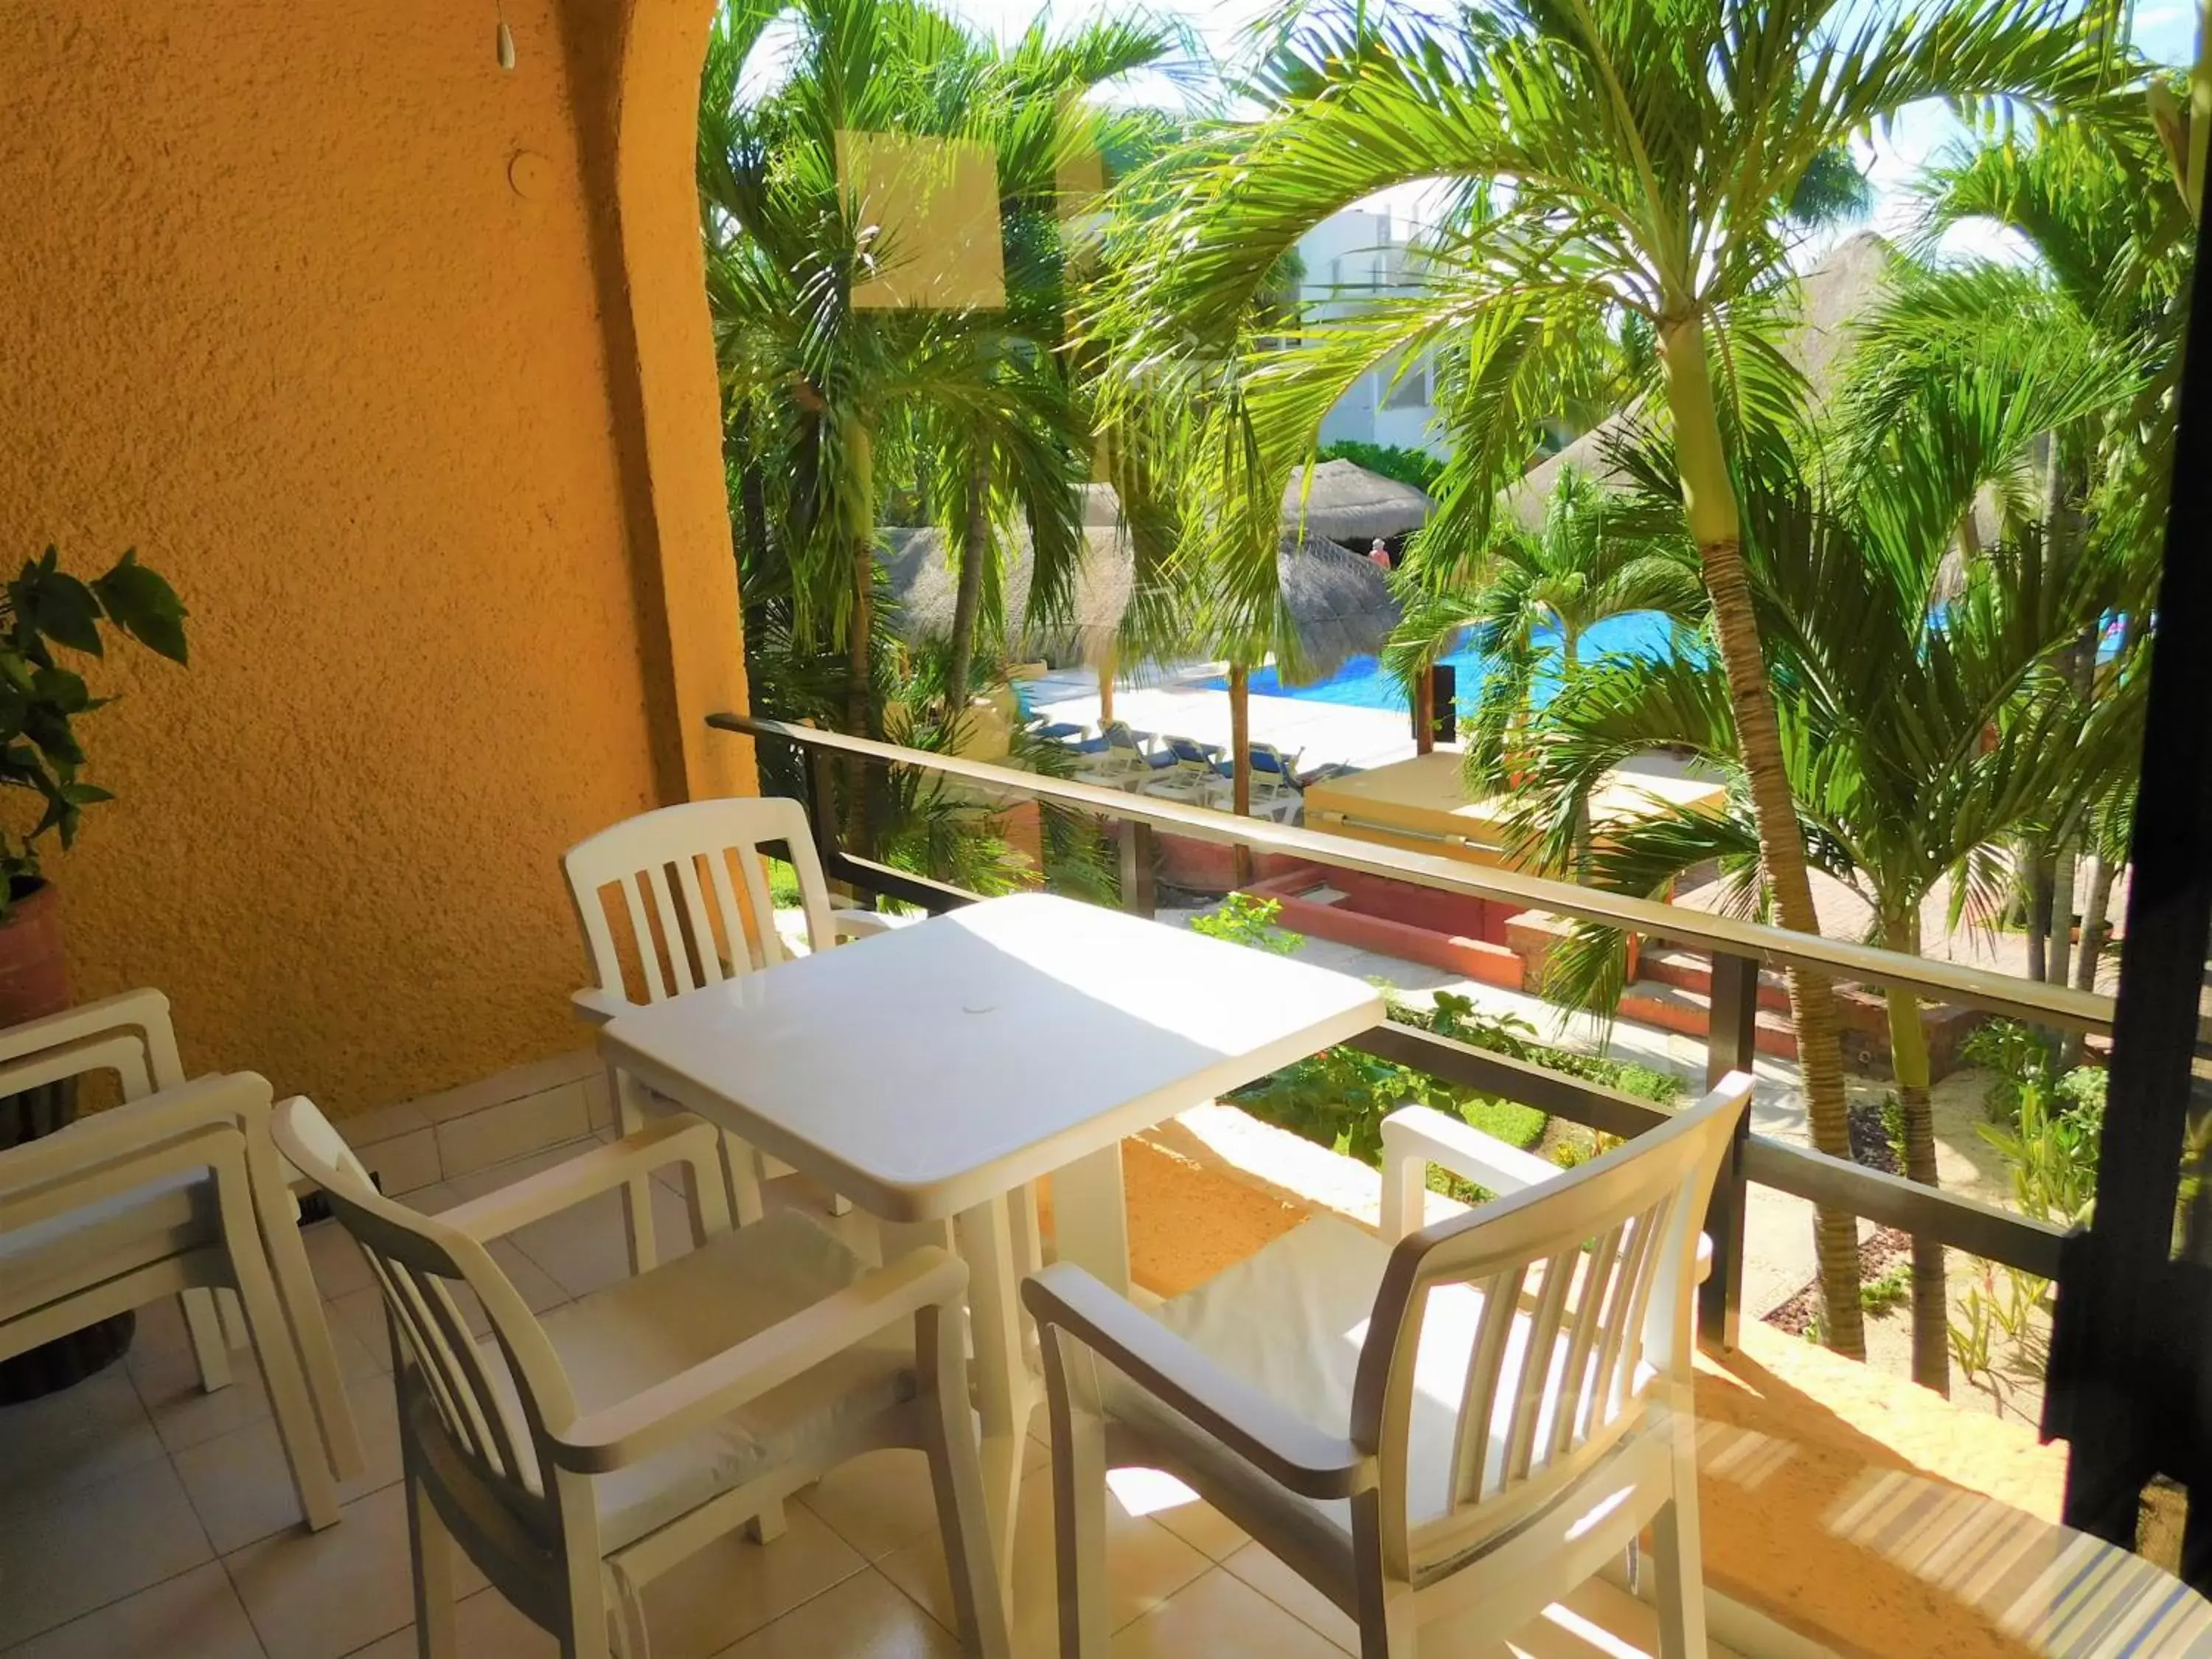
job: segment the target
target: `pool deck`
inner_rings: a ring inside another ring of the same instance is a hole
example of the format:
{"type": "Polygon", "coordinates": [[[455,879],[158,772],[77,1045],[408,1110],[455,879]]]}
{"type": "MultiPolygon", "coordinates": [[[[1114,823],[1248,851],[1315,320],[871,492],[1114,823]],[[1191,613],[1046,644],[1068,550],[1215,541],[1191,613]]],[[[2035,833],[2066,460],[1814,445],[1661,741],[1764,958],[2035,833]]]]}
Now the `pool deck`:
{"type": "MultiPolygon", "coordinates": [[[[1310,699],[1254,694],[1249,701],[1251,738],[1296,756],[1300,771],[1335,762],[1365,769],[1404,760],[1416,752],[1406,714],[1310,699]]],[[[1197,664],[1116,682],[1114,714],[1136,730],[1225,746],[1231,735],[1228,694],[1201,683],[1222,673],[1220,664],[1197,664]]],[[[1096,677],[1084,670],[1060,671],[1030,683],[1030,707],[1051,720],[1091,726],[1100,716],[1096,677]]]]}

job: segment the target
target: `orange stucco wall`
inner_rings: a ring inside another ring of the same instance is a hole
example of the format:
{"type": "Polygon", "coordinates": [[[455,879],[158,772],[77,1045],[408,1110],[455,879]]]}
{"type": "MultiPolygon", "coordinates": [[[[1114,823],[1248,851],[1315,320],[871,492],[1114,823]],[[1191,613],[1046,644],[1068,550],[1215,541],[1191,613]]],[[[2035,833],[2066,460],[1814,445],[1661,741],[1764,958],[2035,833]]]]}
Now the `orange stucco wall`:
{"type": "Polygon", "coordinates": [[[54,542],[87,574],[131,544],[174,582],[191,612],[189,672],[126,648],[93,672],[121,702],[86,719],[89,776],[118,793],[50,869],[61,884],[80,994],[152,983],[170,993],[190,1067],[252,1067],[342,1112],[408,1097],[584,1041],[565,1004],[583,963],[555,860],[573,839],[659,799],[746,787],[747,756],[701,732],[704,711],[743,702],[742,669],[694,213],[687,194],[689,137],[674,156],[631,161],[620,119],[640,40],[686,110],[682,42],[705,18],[633,15],[616,0],[505,0],[519,62],[497,67],[493,5],[404,0],[366,9],[222,0],[187,8],[35,0],[0,11],[0,569],[54,542]],[[656,179],[659,195],[626,219],[617,183],[626,168],[656,179]]]}

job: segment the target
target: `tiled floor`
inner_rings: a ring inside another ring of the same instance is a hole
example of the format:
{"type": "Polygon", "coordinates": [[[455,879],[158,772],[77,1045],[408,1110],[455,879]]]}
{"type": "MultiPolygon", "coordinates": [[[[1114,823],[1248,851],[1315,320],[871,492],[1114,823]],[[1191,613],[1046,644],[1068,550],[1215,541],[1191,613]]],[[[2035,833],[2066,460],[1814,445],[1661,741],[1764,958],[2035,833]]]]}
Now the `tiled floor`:
{"type": "MultiPolygon", "coordinates": [[[[367,1449],[369,1471],[344,1491],[344,1519],[319,1535],[304,1533],[256,1368],[240,1354],[235,1383],[214,1395],[199,1393],[180,1317],[171,1303],[147,1309],[128,1361],[60,1395],[0,1411],[0,1659],[400,1659],[415,1652],[399,1455],[382,1320],[362,1260],[335,1226],[323,1223],[307,1235],[367,1449]]],[[[919,1453],[881,1452],[840,1468],[790,1508],[787,1534],[769,1546],[726,1539],[653,1586],[647,1608],[658,1659],[950,1659],[957,1653],[924,1465],[919,1453]]],[[[1349,1623],[1240,1532],[1164,1475],[1117,1470],[1109,1552],[1116,1658],[1333,1659],[1357,1647],[1349,1623]]],[[[542,1309],[604,1284],[623,1271],[619,1200],[611,1196],[519,1234],[499,1255],[526,1297],[542,1309]]],[[[1504,1650],[1539,1659],[1626,1659],[1653,1646],[1643,1606],[1599,1583],[1504,1650]]],[[[1035,1443],[1016,1535],[1015,1651],[1020,1659],[1045,1659],[1054,1651],[1048,1452],[1035,1443]]],[[[463,1563],[460,1648],[466,1659],[538,1659],[556,1648],[463,1563]]],[[[568,1148],[411,1196],[426,1209],[458,1200],[568,1154],[568,1148]]],[[[665,1242],[684,1237],[681,1205],[668,1189],[660,1233],[665,1242]]],[[[1437,1651],[1474,1656],[1483,1650],[1448,1641],[1437,1651]]]]}

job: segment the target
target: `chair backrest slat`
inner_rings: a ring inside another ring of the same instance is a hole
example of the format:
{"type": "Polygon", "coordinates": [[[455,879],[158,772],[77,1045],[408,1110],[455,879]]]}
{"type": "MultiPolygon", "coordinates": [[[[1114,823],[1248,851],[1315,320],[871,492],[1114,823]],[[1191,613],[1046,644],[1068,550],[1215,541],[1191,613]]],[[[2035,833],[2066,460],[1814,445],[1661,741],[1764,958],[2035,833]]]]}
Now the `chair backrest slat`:
{"type": "Polygon", "coordinates": [[[698,878],[697,860],[685,857],[672,865],[685,912],[691,918],[690,931],[699,970],[705,983],[720,982],[726,975],[719,944],[726,941],[730,951],[729,975],[746,972],[750,961],[738,959],[746,948],[743,933],[726,933],[720,942],[717,936],[727,927],[727,920],[711,912],[698,878]]]}
{"type": "Polygon", "coordinates": [[[1619,1305],[1608,1313],[1595,1364],[1595,1386],[1589,1407],[1597,1422],[1615,1410],[1634,1370],[1632,1363],[1624,1369],[1623,1359],[1636,1352],[1638,1345],[1630,1340],[1631,1334],[1641,1330],[1630,1318],[1630,1309],[1640,1285],[1647,1282],[1644,1268],[1647,1257],[1660,1247],[1665,1218],[1664,1206],[1644,1213],[1632,1222],[1612,1298],[1619,1305]]]}
{"type": "Polygon", "coordinates": [[[1561,1391],[1551,1425],[1550,1442],[1542,1450],[1547,1459],[1568,1453],[1583,1429],[1583,1407],[1592,1357],[1617,1281],[1623,1235],[1632,1223],[1626,1218],[1612,1226],[1585,1260],[1568,1338],[1561,1391]]]}
{"type": "MultiPolygon", "coordinates": [[[[1490,1432],[1513,1323],[1509,1320],[1491,1320],[1481,1324],[1470,1358],[1455,1427],[1450,1500],[1455,1509],[1479,1500],[1489,1464],[1490,1432]]],[[[1480,1288],[1484,1305],[1517,1305],[1526,1278],[1527,1266],[1519,1264],[1485,1281],[1480,1288]]]]}
{"type": "Polygon", "coordinates": [[[1737,1073],[1674,1120],[1569,1173],[1410,1235],[1395,1246],[1370,1316],[1352,1399],[1352,1438],[1380,1461],[1384,1550],[1417,1572],[1424,1562],[1451,1560],[1552,1498],[1642,1420],[1644,1396],[1658,1378],[1686,1384],[1692,1352],[1687,1331],[1699,1216],[1750,1092],[1751,1079],[1737,1073]],[[1441,1508],[1409,1509],[1409,1492],[1435,1483],[1415,1462],[1409,1436],[1423,1329],[1430,1324],[1468,1345],[1441,1508]],[[1435,1298],[1448,1292],[1455,1311],[1470,1290],[1480,1293],[1471,1337],[1435,1298]]]}
{"type": "MultiPolygon", "coordinates": [[[[1548,1399],[1548,1383],[1556,1368],[1558,1339],[1582,1252],[1577,1248],[1552,1255],[1545,1263],[1535,1309],[1523,1329],[1522,1362],[1516,1382],[1504,1467],[1504,1480],[1509,1483],[1527,1478],[1534,1463],[1540,1420],[1548,1399]]],[[[1486,1305],[1484,1323],[1509,1322],[1516,1317],[1511,1309],[1494,1310],[1486,1305]]]]}
{"type": "MultiPolygon", "coordinates": [[[[674,899],[665,866],[658,863],[647,866],[641,873],[641,879],[651,896],[672,993],[678,995],[702,988],[707,981],[702,969],[695,966],[692,957],[692,940],[674,899]]],[[[698,952],[702,957],[711,954],[711,933],[708,932],[704,945],[698,952]]]]}
{"type": "Polygon", "coordinates": [[[642,966],[647,1000],[655,1002],[666,1000],[673,994],[673,988],[665,976],[655,939],[641,893],[639,877],[633,875],[619,884],[632,931],[633,939],[642,966]]]}
{"type": "Polygon", "coordinates": [[[564,873],[581,924],[592,975],[599,988],[628,997],[624,947],[611,922],[606,889],[619,888],[645,1000],[656,1002],[785,959],[763,861],[777,848],[798,875],[810,949],[821,950],[832,944],[828,889],[804,809],[792,800],[767,797],[708,799],[659,809],[616,824],[572,848],[563,857],[564,873]]]}

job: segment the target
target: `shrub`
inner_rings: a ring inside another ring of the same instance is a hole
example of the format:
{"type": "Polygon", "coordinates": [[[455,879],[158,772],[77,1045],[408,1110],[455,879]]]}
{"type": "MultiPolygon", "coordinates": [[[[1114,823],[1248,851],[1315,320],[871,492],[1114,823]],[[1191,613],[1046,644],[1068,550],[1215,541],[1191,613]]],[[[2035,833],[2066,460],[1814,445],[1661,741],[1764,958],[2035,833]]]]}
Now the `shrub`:
{"type": "Polygon", "coordinates": [[[1347,439],[1322,446],[1317,453],[1321,460],[1346,459],[1370,471],[1432,494],[1445,463],[1423,450],[1347,439]]]}

